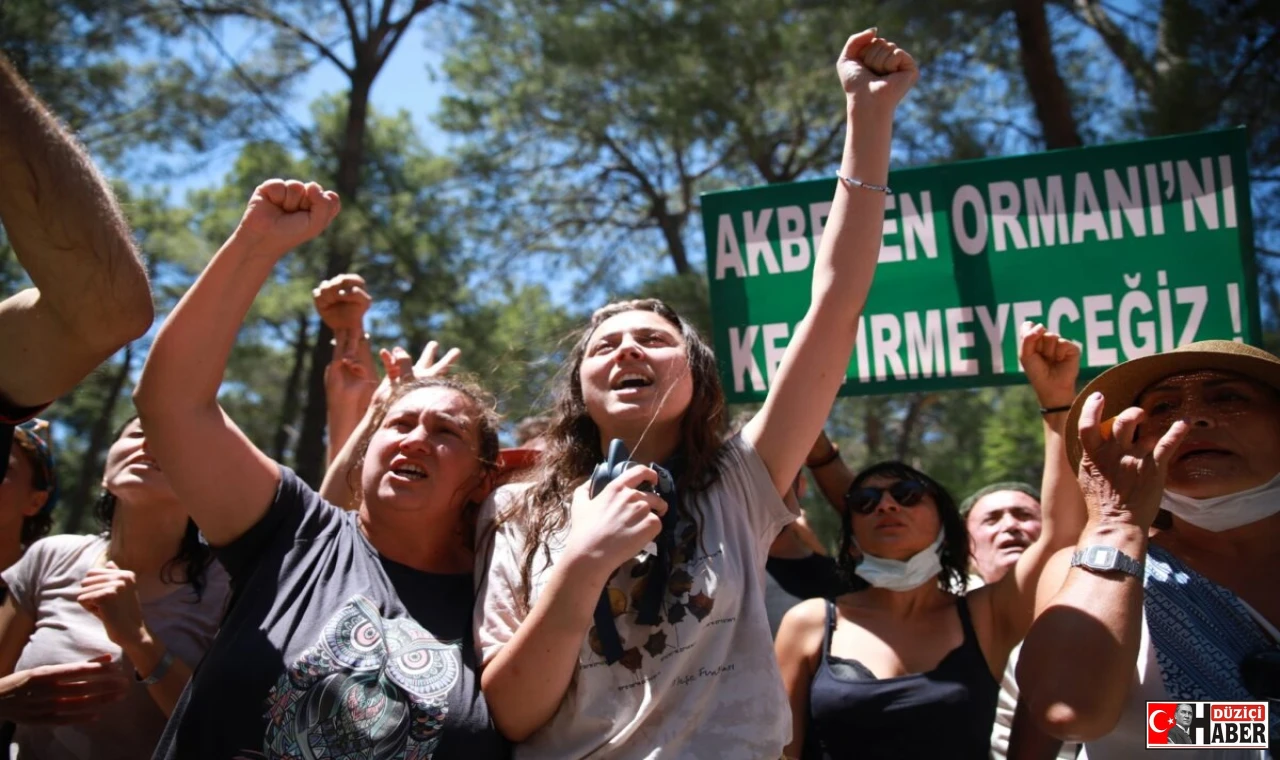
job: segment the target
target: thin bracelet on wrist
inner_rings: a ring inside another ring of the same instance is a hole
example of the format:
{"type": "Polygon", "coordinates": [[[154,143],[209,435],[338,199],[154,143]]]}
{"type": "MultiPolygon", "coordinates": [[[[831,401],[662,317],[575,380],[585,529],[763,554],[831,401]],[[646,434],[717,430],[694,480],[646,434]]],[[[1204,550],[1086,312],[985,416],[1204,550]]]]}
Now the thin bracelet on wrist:
{"type": "Polygon", "coordinates": [[[166,649],[158,662],[149,675],[144,678],[135,668],[135,678],[138,683],[149,686],[159,683],[169,671],[174,661],[174,656],[171,651],[166,649]]]}
{"type": "Polygon", "coordinates": [[[852,177],[847,177],[837,173],[836,177],[849,188],[861,188],[886,194],[892,194],[893,192],[889,186],[864,182],[852,177]]]}
{"type": "Polygon", "coordinates": [[[1072,407],[1071,403],[1063,406],[1049,407],[1040,407],[1039,411],[1042,416],[1063,412],[1068,412],[1072,407]]]}

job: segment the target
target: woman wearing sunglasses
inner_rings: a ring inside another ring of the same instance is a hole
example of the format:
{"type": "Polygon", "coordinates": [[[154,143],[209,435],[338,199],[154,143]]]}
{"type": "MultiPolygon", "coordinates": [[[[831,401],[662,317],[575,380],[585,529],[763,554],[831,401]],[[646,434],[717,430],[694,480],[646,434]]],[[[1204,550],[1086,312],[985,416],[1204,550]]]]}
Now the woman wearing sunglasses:
{"type": "MultiPolygon", "coordinates": [[[[1171,711],[1148,716],[1146,702],[1243,701],[1270,700],[1270,752],[1280,749],[1280,622],[1280,439],[1280,358],[1259,349],[1230,341],[1205,341],[1120,364],[1095,378],[1076,399],[1068,419],[1068,446],[1088,508],[1088,522],[1077,543],[1054,557],[1041,584],[1057,590],[1028,635],[1017,670],[1030,719],[1056,736],[1084,741],[1089,760],[1136,757],[1145,750],[1150,732],[1166,739],[1175,721],[1171,711]],[[1160,509],[1172,515],[1169,524],[1153,534],[1151,528],[1160,509]]],[[[1182,759],[1261,758],[1265,750],[1184,749],[1176,756],[1182,759]]],[[[1190,733],[1198,743],[1208,737],[1193,721],[1190,733]]]]}
{"type": "Polygon", "coordinates": [[[853,475],[834,453],[811,452],[811,469],[825,494],[842,490],[842,537],[838,560],[845,572],[866,582],[870,588],[828,600],[807,600],[785,616],[775,646],[791,706],[794,733],[785,753],[788,758],[893,758],[910,757],[987,758],[1000,680],[1010,653],[1031,624],[1037,581],[1047,559],[1060,547],[1074,543],[1084,519],[1079,493],[1069,473],[1061,431],[1079,367],[1079,349],[1039,325],[1022,325],[1020,358],[1044,411],[1046,448],[1042,534],[1001,580],[965,594],[970,544],[963,516],[948,491],[929,476],[901,462],[882,462],[853,475]]]}

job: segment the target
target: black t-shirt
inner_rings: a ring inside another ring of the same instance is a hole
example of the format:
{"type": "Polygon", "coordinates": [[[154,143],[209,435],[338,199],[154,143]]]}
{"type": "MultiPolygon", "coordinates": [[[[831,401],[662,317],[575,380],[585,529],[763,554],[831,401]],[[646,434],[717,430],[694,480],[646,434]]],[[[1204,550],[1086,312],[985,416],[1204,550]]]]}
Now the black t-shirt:
{"type": "Polygon", "coordinates": [[[253,758],[362,758],[430,760],[506,758],[511,751],[495,729],[479,688],[471,636],[472,574],[444,575],[421,572],[382,558],[357,527],[356,516],[326,503],[288,468],[281,467],[282,479],[275,500],[259,524],[216,554],[232,578],[232,603],[218,635],[183,694],[157,747],[154,758],[225,760],[253,758]]]}

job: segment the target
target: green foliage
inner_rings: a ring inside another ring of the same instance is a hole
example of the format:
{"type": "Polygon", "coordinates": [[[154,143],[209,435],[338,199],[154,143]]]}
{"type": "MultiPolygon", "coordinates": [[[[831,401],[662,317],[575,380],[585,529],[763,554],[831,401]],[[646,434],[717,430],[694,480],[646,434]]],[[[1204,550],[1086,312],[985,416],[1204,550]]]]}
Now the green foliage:
{"type": "Polygon", "coordinates": [[[143,179],[189,170],[199,163],[197,156],[226,141],[263,133],[267,124],[250,108],[262,98],[286,98],[294,75],[302,64],[296,51],[278,45],[268,54],[242,64],[231,77],[215,52],[202,45],[201,29],[175,3],[146,0],[118,0],[107,3],[88,3],[75,0],[8,0],[0,6],[0,48],[56,115],[63,120],[96,155],[120,175],[143,179]]]}
{"type": "MultiPolygon", "coordinates": [[[[253,188],[269,176],[299,177],[337,186],[346,156],[359,155],[352,195],[330,233],[283,258],[246,318],[229,363],[221,401],[256,443],[293,464],[319,329],[309,293],[334,261],[353,261],[376,300],[370,327],[376,346],[402,345],[416,353],[430,338],[464,350],[460,370],[476,374],[499,395],[509,423],[549,407],[549,380],[562,368],[566,336],[607,298],[661,297],[708,334],[711,311],[700,267],[699,193],[834,172],[844,133],[844,105],[831,65],[847,35],[874,23],[917,56],[924,76],[897,119],[894,163],[910,165],[1037,150],[1041,145],[1010,2],[943,0],[924,11],[910,2],[788,3],[781,0],[496,1],[467,7],[468,23],[457,26],[444,70],[451,88],[438,122],[456,141],[450,154],[434,154],[407,115],[370,111],[364,121],[348,119],[357,89],[368,89],[407,25],[431,3],[396,3],[384,28],[372,4],[203,0],[199,2],[8,0],[0,6],[0,47],[122,183],[119,190],[152,274],[159,312],[168,313],[236,223],[253,188]],[[317,62],[339,67],[352,87],[315,101],[304,125],[282,115],[297,74],[317,62]],[[142,180],[197,165],[193,153],[232,156],[223,179],[176,202],[142,180]],[[235,62],[211,40],[227,23],[253,31],[235,62]],[[354,155],[349,121],[366,125],[354,155]]],[[[1235,124],[1250,126],[1255,228],[1260,250],[1279,251],[1280,90],[1276,6],[1263,0],[1153,0],[1118,14],[1111,5],[1055,0],[1047,5],[1054,53],[1081,136],[1090,143],[1235,124]]],[[[853,468],[897,457],[932,474],[959,498],[996,479],[1039,481],[1043,434],[1034,396],[1026,387],[837,400],[827,428],[853,468]]],[[[84,528],[109,435],[133,412],[127,399],[150,342],[145,337],[52,407],[62,477],[79,495],[62,510],[62,528],[84,528]]],[[[1258,258],[1268,344],[1280,347],[1280,253],[1258,258]]],[[[839,530],[835,515],[812,490],[804,504],[812,527],[829,543],[839,530]]],[[[14,293],[26,281],[0,231],[0,293],[14,293]]]]}
{"type": "Polygon", "coordinates": [[[444,66],[455,93],[443,100],[439,121],[445,129],[465,139],[460,151],[474,206],[485,209],[491,224],[481,232],[502,248],[568,265],[577,285],[598,285],[605,270],[627,269],[646,281],[666,269],[682,276],[693,271],[700,245],[693,238],[699,193],[724,187],[791,180],[836,166],[844,135],[844,102],[831,66],[848,34],[873,12],[874,4],[836,8],[814,3],[798,9],[780,0],[597,3],[580,0],[502,0],[479,9],[444,66]]]}
{"type": "Polygon", "coordinates": [[[565,342],[580,321],[552,302],[546,289],[541,286],[507,287],[500,296],[470,305],[447,316],[432,337],[447,346],[456,346],[462,350],[461,371],[473,373],[500,399],[500,408],[510,428],[527,416],[545,413],[551,405],[552,378],[560,370],[570,345],[565,342]]]}

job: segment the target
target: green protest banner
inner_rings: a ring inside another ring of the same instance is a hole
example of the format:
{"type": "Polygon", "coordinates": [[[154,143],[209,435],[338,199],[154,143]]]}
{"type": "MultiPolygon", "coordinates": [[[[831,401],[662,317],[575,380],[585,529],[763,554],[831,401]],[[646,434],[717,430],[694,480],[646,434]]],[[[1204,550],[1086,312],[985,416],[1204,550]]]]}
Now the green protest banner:
{"type": "MultiPolygon", "coordinates": [[[[1257,344],[1261,335],[1256,284],[1244,129],[893,171],[878,263],[842,395],[863,395],[1023,383],[1017,353],[1017,326],[1024,320],[1038,321],[1082,345],[1083,378],[1119,362],[1207,338],[1234,339],[1257,344]]],[[[834,192],[835,179],[704,194],[702,204],[716,352],[730,402],[762,401],[794,328],[808,309],[813,260],[834,192]]]]}

